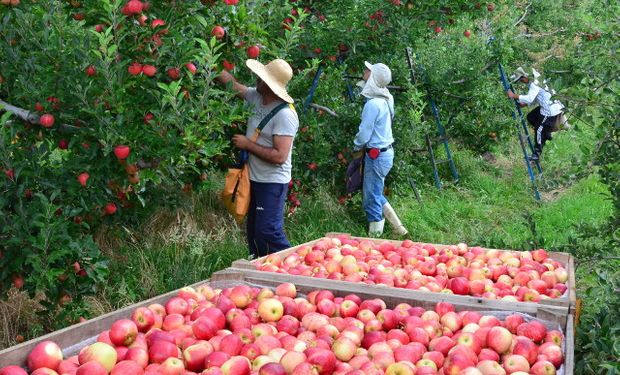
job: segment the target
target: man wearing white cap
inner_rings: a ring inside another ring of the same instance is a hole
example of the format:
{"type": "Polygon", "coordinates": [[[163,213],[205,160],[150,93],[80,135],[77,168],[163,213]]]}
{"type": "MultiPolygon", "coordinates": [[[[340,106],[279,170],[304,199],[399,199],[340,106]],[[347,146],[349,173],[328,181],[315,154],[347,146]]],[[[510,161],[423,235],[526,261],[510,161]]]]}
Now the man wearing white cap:
{"type": "Polygon", "coordinates": [[[535,103],[539,105],[527,115],[527,120],[535,128],[535,150],[533,154],[530,158],[533,162],[539,160],[546,141],[553,139],[551,134],[555,124],[562,112],[563,106],[560,102],[551,100],[552,92],[544,83],[541,85],[539,81],[540,75],[535,69],[531,69],[534,80],[530,82],[530,76],[521,66],[510,77],[511,83],[522,82],[520,83],[528,84],[529,88],[527,95],[518,95],[509,90],[507,92],[508,97],[516,100],[523,106],[535,103]]]}
{"type": "Polygon", "coordinates": [[[384,216],[392,225],[394,233],[404,236],[408,233],[384,195],[384,189],[385,179],[392,167],[394,157],[392,129],[392,122],[394,115],[394,100],[387,87],[392,78],[390,69],[384,64],[372,64],[365,62],[366,69],[364,73],[365,84],[361,93],[367,100],[363,109],[361,123],[354,141],[354,150],[365,149],[364,164],[364,177],[362,189],[363,199],[363,207],[369,222],[369,235],[376,236],[382,235],[385,221],[384,216]]]}
{"type": "Polygon", "coordinates": [[[232,140],[235,147],[249,152],[249,164],[251,188],[251,200],[247,220],[247,236],[251,255],[258,257],[290,247],[283,228],[284,220],[284,206],[292,169],[291,157],[294,138],[299,126],[298,116],[291,104],[295,102],[287,92],[286,86],[292,77],[293,71],[289,64],[281,59],[274,60],[265,65],[256,60],[248,59],[245,64],[257,77],[257,83],[255,88],[245,86],[237,81],[230,73],[223,71],[217,79],[219,83],[225,85],[232,81],[232,88],[237,92],[237,96],[243,99],[253,107],[254,114],[249,118],[246,135],[235,135],[232,140]],[[256,142],[251,139],[262,122],[262,127],[256,142]]]}

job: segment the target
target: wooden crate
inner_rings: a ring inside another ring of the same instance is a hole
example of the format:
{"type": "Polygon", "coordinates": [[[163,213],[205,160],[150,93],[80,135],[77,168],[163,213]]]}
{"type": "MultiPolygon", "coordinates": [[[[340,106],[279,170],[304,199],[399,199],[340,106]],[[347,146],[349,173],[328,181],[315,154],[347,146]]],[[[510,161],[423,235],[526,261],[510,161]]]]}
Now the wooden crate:
{"type": "MultiPolygon", "coordinates": [[[[421,296],[415,296],[406,289],[322,279],[307,277],[300,277],[294,280],[298,293],[304,294],[317,289],[332,291],[335,296],[343,297],[349,294],[353,293],[364,299],[381,298],[390,309],[401,303],[408,303],[413,306],[418,306],[428,309],[434,309],[437,302],[451,302],[455,307],[456,311],[468,310],[501,313],[522,313],[547,322],[561,329],[565,336],[564,351],[565,362],[563,374],[572,375],[574,366],[574,324],[572,315],[567,315],[559,307],[522,303],[514,304],[515,310],[507,310],[505,304],[498,304],[493,300],[480,300],[479,303],[473,303],[469,298],[446,298],[452,296],[439,293],[429,293],[433,296],[432,300],[427,299],[429,292],[421,296]]],[[[211,275],[213,281],[220,281],[241,280],[247,284],[274,287],[284,282],[291,282],[291,275],[230,268],[211,275]]]]}
{"type": "MultiPolygon", "coordinates": [[[[20,365],[25,366],[28,353],[41,341],[52,340],[62,347],[65,357],[75,354],[83,347],[93,342],[99,333],[108,329],[115,320],[130,317],[135,308],[147,306],[153,303],[163,303],[177,294],[178,290],[170,292],[87,321],[0,351],[0,368],[10,365],[20,365]]],[[[363,298],[382,298],[390,308],[400,303],[405,302],[427,308],[434,308],[434,304],[424,300],[418,301],[410,297],[401,297],[395,288],[377,287],[348,283],[344,288],[330,280],[329,286],[323,286],[325,280],[310,278],[308,284],[302,283],[297,286],[298,293],[307,293],[316,289],[328,289],[338,296],[343,296],[352,292],[350,288],[356,288],[362,291],[353,291],[363,298]]],[[[281,283],[280,278],[286,275],[243,270],[228,269],[214,274],[211,279],[191,285],[195,287],[207,283],[216,288],[228,287],[241,284],[274,288],[281,283]]],[[[546,315],[541,312],[536,317],[559,325],[565,335],[565,355],[564,374],[573,375],[573,324],[570,315],[566,323],[560,324],[561,320],[550,320],[545,318],[553,319],[553,315],[546,315]]],[[[458,304],[454,304],[458,311],[466,309],[476,310],[501,311],[488,306],[467,306],[458,304]]]]}
{"type": "MultiPolygon", "coordinates": [[[[25,366],[28,353],[39,343],[46,340],[50,340],[58,344],[63,350],[65,357],[76,354],[81,348],[79,344],[84,343],[83,347],[91,343],[89,341],[95,341],[97,335],[103,331],[108,330],[114,321],[125,318],[130,318],[134,310],[140,307],[145,307],[151,304],[158,303],[162,304],[177,294],[178,290],[175,290],[106,314],[82,323],[76,324],[34,339],[0,351],[0,368],[10,365],[18,365],[25,366]]],[[[194,287],[204,284],[204,281],[191,285],[194,287]]]]}
{"type": "MultiPolygon", "coordinates": [[[[520,304],[536,304],[559,307],[565,310],[565,315],[574,314],[576,303],[575,270],[574,259],[569,253],[553,252],[548,252],[549,256],[562,264],[568,273],[567,290],[562,297],[542,300],[537,303],[517,302],[520,304]]],[[[237,260],[232,263],[232,268],[251,270],[262,272],[266,271],[257,271],[256,265],[261,262],[267,257],[262,257],[252,261],[244,260],[237,260]]],[[[295,252],[300,248],[304,246],[311,246],[322,239],[316,239],[278,252],[283,258],[290,254],[295,252]]],[[[396,245],[400,245],[402,241],[356,237],[350,237],[356,240],[367,240],[375,243],[390,242],[396,245]]],[[[327,233],[325,237],[349,236],[348,234],[336,233],[327,233]]],[[[425,295],[434,295],[439,293],[428,292],[413,291],[417,297],[422,293],[425,295]]],[[[439,250],[449,246],[441,244],[431,244],[439,250]]],[[[496,250],[501,252],[512,251],[514,250],[490,249],[485,248],[485,250],[496,250]]],[[[509,307],[516,302],[499,301],[508,304],[505,306],[509,307]]],[[[482,297],[468,297],[474,300],[482,300],[482,297]]]]}

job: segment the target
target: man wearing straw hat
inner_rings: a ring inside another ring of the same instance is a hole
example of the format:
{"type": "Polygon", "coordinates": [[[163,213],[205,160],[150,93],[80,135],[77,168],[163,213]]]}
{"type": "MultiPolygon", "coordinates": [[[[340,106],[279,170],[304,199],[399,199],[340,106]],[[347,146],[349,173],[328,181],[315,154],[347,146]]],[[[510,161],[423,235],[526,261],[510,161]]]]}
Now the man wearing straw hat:
{"type": "Polygon", "coordinates": [[[299,124],[298,116],[291,104],[285,107],[283,103],[291,103],[295,102],[287,92],[286,86],[292,77],[293,71],[289,64],[281,59],[274,60],[265,65],[256,60],[248,59],[245,64],[257,77],[256,88],[248,87],[238,82],[230,73],[223,71],[217,80],[222,86],[232,82],[232,89],[253,108],[253,113],[248,120],[246,135],[235,135],[232,140],[235,147],[248,151],[251,189],[251,200],[247,220],[247,236],[251,255],[258,257],[290,247],[283,228],[284,220],[284,205],[288,190],[288,184],[291,179],[291,158],[293,143],[299,124]],[[261,122],[267,115],[274,115],[263,128],[255,142],[250,139],[261,122]],[[282,109],[276,111],[276,107],[282,109]]]}
{"type": "Polygon", "coordinates": [[[522,106],[530,105],[534,103],[539,105],[527,115],[527,120],[535,128],[535,151],[530,158],[533,162],[539,160],[546,141],[552,139],[552,132],[558,119],[562,114],[563,105],[558,101],[552,101],[551,98],[554,92],[546,85],[546,81],[540,82],[540,73],[532,68],[533,81],[531,81],[528,73],[520,66],[510,77],[511,83],[521,82],[528,85],[529,89],[527,95],[517,95],[510,90],[506,91],[509,98],[517,100],[522,106]]]}

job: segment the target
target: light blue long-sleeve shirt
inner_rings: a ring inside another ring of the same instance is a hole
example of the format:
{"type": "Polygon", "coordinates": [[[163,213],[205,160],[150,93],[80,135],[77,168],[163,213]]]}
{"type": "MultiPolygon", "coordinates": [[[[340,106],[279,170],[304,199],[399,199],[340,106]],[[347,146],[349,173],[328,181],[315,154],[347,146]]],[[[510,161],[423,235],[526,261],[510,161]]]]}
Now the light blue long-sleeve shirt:
{"type": "Polygon", "coordinates": [[[355,149],[361,149],[362,147],[371,148],[386,148],[394,142],[392,131],[392,120],[394,109],[386,99],[374,98],[366,102],[363,109],[361,123],[357,134],[354,140],[355,149]]]}

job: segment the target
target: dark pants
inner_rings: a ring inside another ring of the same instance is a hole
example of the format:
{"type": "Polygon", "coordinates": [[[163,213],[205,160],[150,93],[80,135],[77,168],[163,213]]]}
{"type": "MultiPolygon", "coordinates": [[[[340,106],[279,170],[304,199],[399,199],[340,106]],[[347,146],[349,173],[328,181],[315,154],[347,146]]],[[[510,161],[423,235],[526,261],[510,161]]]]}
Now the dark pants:
{"type": "Polygon", "coordinates": [[[251,181],[251,199],[250,206],[247,218],[247,235],[249,246],[250,254],[256,257],[261,257],[280,250],[288,248],[291,246],[287,239],[283,229],[284,219],[284,206],[289,184],[269,183],[262,183],[251,181]]]}
{"type": "Polygon", "coordinates": [[[543,116],[540,112],[540,107],[536,107],[527,115],[527,119],[530,124],[534,127],[534,145],[535,153],[540,156],[542,154],[542,150],[547,140],[552,140],[552,133],[553,125],[558,117],[556,116],[549,117],[543,116]]]}

